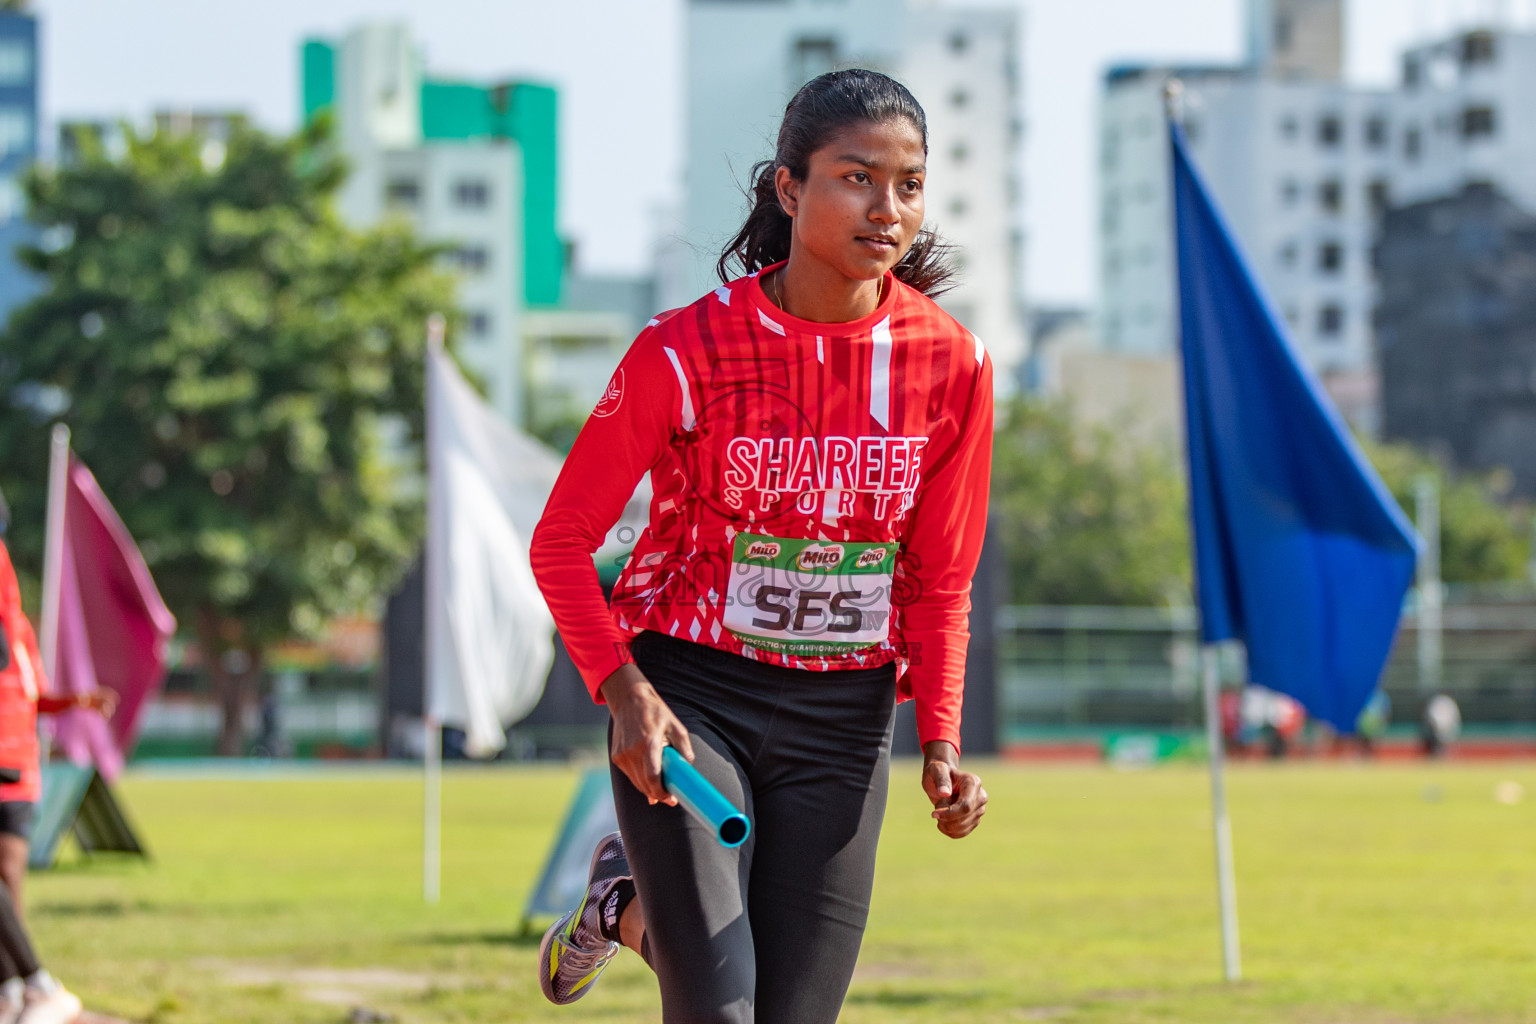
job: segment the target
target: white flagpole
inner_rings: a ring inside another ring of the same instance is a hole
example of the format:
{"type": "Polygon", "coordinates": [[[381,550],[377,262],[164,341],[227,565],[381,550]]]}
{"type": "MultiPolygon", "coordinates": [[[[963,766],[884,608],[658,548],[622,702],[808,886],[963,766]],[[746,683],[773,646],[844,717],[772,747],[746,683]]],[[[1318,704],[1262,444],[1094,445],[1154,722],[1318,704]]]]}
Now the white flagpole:
{"type": "MultiPolygon", "coordinates": [[[[1211,785],[1211,806],[1216,862],[1224,976],[1229,983],[1241,980],[1241,967],[1231,826],[1227,808],[1224,777],[1225,753],[1219,702],[1219,665],[1217,647],[1212,644],[1201,644],[1202,682],[1211,785]]],[[[1183,116],[1184,85],[1178,78],[1165,81],[1163,96],[1166,116],[1170,122],[1180,122],[1183,116]]]]}
{"type": "Polygon", "coordinates": [[[39,645],[46,675],[51,680],[55,672],[60,599],[62,586],[62,566],[67,475],[70,446],[70,429],[61,423],[54,426],[51,437],[47,500],[43,587],[39,645]]]}
{"type": "MultiPolygon", "coordinates": [[[[54,426],[51,433],[46,518],[42,601],[39,644],[46,682],[40,681],[40,685],[51,685],[55,677],[60,603],[62,587],[62,571],[68,463],[70,447],[70,429],[60,422],[54,426]]],[[[38,734],[41,760],[46,761],[50,758],[50,737],[41,719],[38,720],[38,734]]]]}
{"type": "Polygon", "coordinates": [[[437,488],[432,485],[431,475],[439,469],[430,463],[436,431],[430,386],[432,358],[442,350],[445,321],[441,314],[432,314],[427,323],[426,377],[429,382],[426,392],[426,449],[428,460],[428,493],[425,596],[425,633],[423,679],[424,779],[423,822],[423,898],[427,904],[436,904],[440,899],[441,797],[441,726],[432,712],[432,673],[438,652],[432,650],[433,638],[440,635],[434,624],[446,612],[434,598],[444,593],[442,588],[433,586],[432,578],[445,570],[446,552],[433,550],[431,539],[436,523],[445,510],[437,507],[437,488]]]}
{"type": "Polygon", "coordinates": [[[1241,968],[1231,828],[1226,801],[1224,778],[1224,745],[1219,703],[1219,668],[1217,647],[1211,643],[1201,647],[1202,676],[1211,783],[1212,815],[1217,872],[1224,975],[1229,983],[1241,979],[1241,968]]]}

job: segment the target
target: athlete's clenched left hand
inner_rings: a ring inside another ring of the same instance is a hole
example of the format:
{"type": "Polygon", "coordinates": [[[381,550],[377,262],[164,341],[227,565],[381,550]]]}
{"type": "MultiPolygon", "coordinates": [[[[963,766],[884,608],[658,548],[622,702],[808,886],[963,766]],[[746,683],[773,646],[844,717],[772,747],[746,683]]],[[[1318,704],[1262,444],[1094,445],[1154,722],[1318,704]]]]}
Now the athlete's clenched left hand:
{"type": "Polygon", "coordinates": [[[945,741],[932,741],[924,745],[923,787],[935,809],[932,814],[940,831],[951,838],[963,838],[976,828],[985,812],[988,796],[978,775],[961,770],[958,765],[958,753],[952,744],[945,741]]]}

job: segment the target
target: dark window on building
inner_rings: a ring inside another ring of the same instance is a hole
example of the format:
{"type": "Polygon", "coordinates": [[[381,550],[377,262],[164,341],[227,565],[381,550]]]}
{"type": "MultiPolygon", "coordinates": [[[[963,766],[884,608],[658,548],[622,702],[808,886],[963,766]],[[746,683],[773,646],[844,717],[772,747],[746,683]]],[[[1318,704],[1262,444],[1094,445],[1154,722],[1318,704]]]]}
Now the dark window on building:
{"type": "Polygon", "coordinates": [[[836,40],[828,37],[803,37],[796,42],[795,49],[797,84],[805,82],[822,74],[834,70],[838,62],[838,48],[836,40]]]}
{"type": "Polygon", "coordinates": [[[1299,133],[1299,125],[1297,119],[1291,115],[1287,115],[1281,119],[1280,130],[1282,138],[1287,141],[1294,141],[1297,137],[1299,133]]]}
{"type": "Polygon", "coordinates": [[[1343,246],[1337,242],[1325,242],[1319,248],[1318,266],[1320,271],[1325,274],[1337,274],[1342,270],[1344,259],[1344,253],[1343,246]]]}
{"type": "Polygon", "coordinates": [[[1409,56],[1404,58],[1402,80],[1405,87],[1409,89],[1415,88],[1420,82],[1422,75],[1421,65],[1416,57],[1409,56]]]}
{"type": "Polygon", "coordinates": [[[477,338],[485,338],[491,334],[491,315],[484,311],[475,310],[466,313],[465,321],[468,334],[477,338]]]}
{"type": "Polygon", "coordinates": [[[1198,143],[1201,136],[1202,128],[1201,122],[1197,118],[1185,116],[1184,125],[1184,129],[1187,140],[1192,144],[1198,143]]]}
{"type": "Polygon", "coordinates": [[[956,108],[963,108],[967,106],[970,98],[968,92],[963,88],[956,88],[952,93],[950,98],[952,106],[956,108]]]}
{"type": "Polygon", "coordinates": [[[1379,216],[1388,210],[1391,205],[1391,194],[1390,183],[1384,179],[1377,179],[1369,183],[1367,187],[1367,196],[1369,208],[1373,215],[1379,216]]]}
{"type": "Polygon", "coordinates": [[[1418,127],[1413,126],[1406,131],[1404,137],[1404,154],[1406,159],[1411,162],[1416,162],[1421,154],[1421,133],[1418,127]]]}
{"type": "Polygon", "coordinates": [[[1378,150],[1387,147],[1389,140],[1389,131],[1387,119],[1381,116],[1373,116],[1366,122],[1365,131],[1365,140],[1369,148],[1378,150]]]}
{"type": "Polygon", "coordinates": [[[1495,51],[1496,45],[1494,33],[1485,31],[1469,32],[1461,41],[1460,55],[1461,63],[1466,67],[1493,62],[1496,55],[1495,51]]]}
{"type": "Polygon", "coordinates": [[[950,212],[951,216],[958,219],[964,216],[967,211],[967,204],[963,198],[957,198],[950,203],[950,212]]]}
{"type": "Polygon", "coordinates": [[[485,181],[477,179],[465,179],[455,183],[453,195],[454,201],[457,206],[467,208],[482,208],[489,205],[490,197],[489,185],[485,181]]]}
{"type": "Polygon", "coordinates": [[[952,52],[956,54],[962,54],[968,49],[969,43],[969,38],[965,33],[957,31],[950,36],[949,41],[949,46],[952,52]]]}
{"type": "Polygon", "coordinates": [[[1290,269],[1295,267],[1297,263],[1298,253],[1298,246],[1293,242],[1285,244],[1281,249],[1279,256],[1280,261],[1283,267],[1290,269]]]}
{"type": "Polygon", "coordinates": [[[1492,106],[1467,107],[1463,112],[1461,120],[1461,131],[1463,138],[1470,139],[1491,136],[1496,132],[1496,114],[1492,106]]]}
{"type": "Polygon", "coordinates": [[[1336,115],[1324,115],[1317,122],[1317,137],[1320,145],[1329,148],[1336,147],[1341,144],[1343,136],[1343,129],[1342,120],[1336,115]]]}
{"type": "Polygon", "coordinates": [[[1300,198],[1301,189],[1299,183],[1293,179],[1285,179],[1281,185],[1281,194],[1282,202],[1287,206],[1294,206],[1300,198]]]}
{"type": "Polygon", "coordinates": [[[1344,191],[1342,183],[1334,178],[1320,183],[1318,191],[1319,204],[1323,211],[1331,215],[1337,215],[1342,212],[1344,203],[1344,191]]]}
{"type": "Polygon", "coordinates": [[[481,246],[463,246],[453,251],[451,255],[452,262],[462,271],[474,273],[484,272],[489,265],[490,259],[488,250],[481,246]]]}
{"type": "Polygon", "coordinates": [[[1291,17],[1286,14],[1278,14],[1274,21],[1274,44],[1277,51],[1289,50],[1293,44],[1294,26],[1291,17]]]}
{"type": "Polygon", "coordinates": [[[1336,304],[1331,303],[1320,307],[1318,318],[1318,333],[1325,338],[1336,338],[1342,333],[1344,324],[1344,311],[1342,307],[1336,304]]]}
{"type": "Polygon", "coordinates": [[[386,203],[393,206],[414,207],[420,202],[420,184],[415,178],[396,178],[386,181],[385,194],[386,203]]]}
{"type": "Polygon", "coordinates": [[[963,142],[958,142],[951,148],[951,157],[955,163],[965,163],[969,155],[969,151],[967,145],[963,142]]]}

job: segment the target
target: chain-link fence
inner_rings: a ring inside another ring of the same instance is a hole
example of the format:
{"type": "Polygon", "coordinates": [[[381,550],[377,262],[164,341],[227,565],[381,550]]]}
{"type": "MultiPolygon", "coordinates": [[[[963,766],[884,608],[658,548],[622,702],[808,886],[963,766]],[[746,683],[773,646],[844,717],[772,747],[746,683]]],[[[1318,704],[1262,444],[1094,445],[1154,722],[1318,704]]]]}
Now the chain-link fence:
{"type": "MultiPolygon", "coordinates": [[[[1056,730],[1121,728],[1194,730],[1203,724],[1199,691],[1197,618],[1192,608],[1008,606],[999,609],[997,627],[1000,716],[1004,741],[1056,730]]],[[[1442,613],[1441,689],[1455,698],[1470,729],[1536,731],[1536,594],[1494,595],[1483,593],[1451,597],[1442,613]]],[[[1410,599],[1383,681],[1398,725],[1417,722],[1424,686],[1435,678],[1420,668],[1417,619],[1410,599]]],[[[1232,684],[1244,678],[1241,649],[1230,645],[1222,649],[1223,678],[1232,684]]]]}

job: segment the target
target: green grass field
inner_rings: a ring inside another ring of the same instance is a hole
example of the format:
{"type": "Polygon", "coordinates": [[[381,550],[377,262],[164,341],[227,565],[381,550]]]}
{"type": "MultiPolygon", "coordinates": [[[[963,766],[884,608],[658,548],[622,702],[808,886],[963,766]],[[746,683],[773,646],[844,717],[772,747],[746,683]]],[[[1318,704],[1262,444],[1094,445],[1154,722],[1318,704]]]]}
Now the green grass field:
{"type": "MultiPolygon", "coordinates": [[[[994,1021],[1125,1022],[1536,1022],[1536,766],[1236,766],[1230,776],[1246,981],[1221,984],[1205,774],[1193,766],[1134,772],[985,765],[992,800],[988,820],[973,838],[955,843],[934,833],[910,762],[896,768],[869,932],[844,1022],[994,1021]],[[1494,800],[1496,784],[1516,779],[1532,796],[1515,806],[1494,800]]],[[[152,863],[73,863],[31,881],[31,923],[45,961],[98,1011],[165,1024],[340,1022],[359,1004],[402,1021],[659,1021],[655,983],[638,957],[624,952],[591,997],[564,1009],[543,1002],[533,972],[537,944],[516,934],[522,907],[577,778],[570,769],[512,768],[448,772],[445,783],[443,902],[429,909],[420,902],[420,783],[412,774],[388,772],[220,780],[129,775],[120,792],[156,857],[152,863]]]]}

